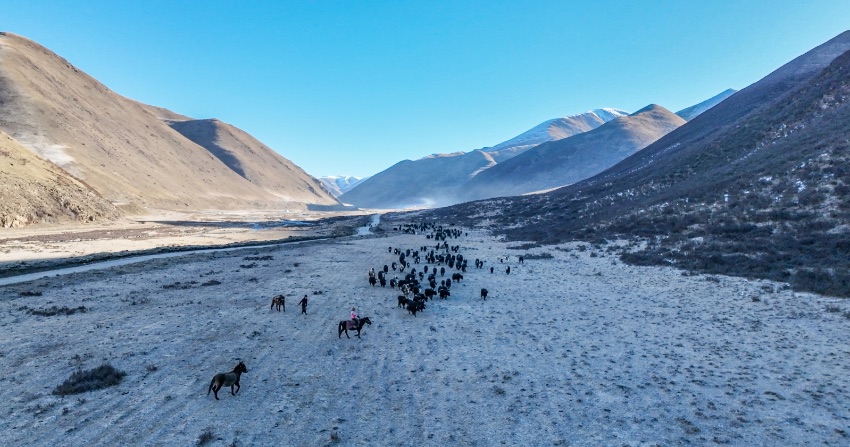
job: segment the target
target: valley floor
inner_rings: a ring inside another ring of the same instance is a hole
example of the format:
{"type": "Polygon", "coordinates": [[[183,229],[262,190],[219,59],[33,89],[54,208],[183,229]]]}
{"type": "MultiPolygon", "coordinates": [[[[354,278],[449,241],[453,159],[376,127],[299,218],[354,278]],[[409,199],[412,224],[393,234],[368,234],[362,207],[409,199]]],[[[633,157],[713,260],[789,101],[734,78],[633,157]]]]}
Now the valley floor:
{"type": "Polygon", "coordinates": [[[387,237],[355,236],[346,239],[155,260],[117,268],[0,287],[0,361],[7,373],[0,378],[0,399],[5,403],[0,420],[0,435],[7,445],[194,445],[205,432],[212,435],[208,445],[398,445],[588,445],[847,445],[850,439],[850,321],[844,301],[792,292],[774,283],[722,277],[686,276],[672,269],[628,267],[603,251],[577,250],[575,244],[527,250],[552,254],[550,259],[517,260],[518,251],[478,230],[450,243],[469,259],[485,259],[485,269],[469,269],[446,301],[433,301],[416,317],[396,307],[398,291],[368,285],[366,271],[395,261],[387,247],[412,248],[434,243],[420,235],[400,235],[389,230],[387,237]],[[75,370],[93,368],[106,362],[128,374],[118,386],[62,398],[50,392],[75,370]],[[218,402],[206,392],[213,374],[231,370],[239,359],[248,365],[236,397],[223,388],[218,402]],[[352,305],[375,323],[363,330],[362,339],[335,338],[337,322],[347,318],[352,305]],[[54,306],[86,309],[70,315],[38,316],[31,313],[54,306]],[[287,297],[286,313],[269,310],[271,297],[282,292],[287,297]],[[296,304],[305,293],[310,301],[304,316],[296,304]],[[486,302],[478,297],[482,286],[491,292],[486,302]]]}
{"type": "Polygon", "coordinates": [[[89,224],[36,225],[20,228],[0,230],[0,277],[47,269],[66,264],[92,260],[104,260],[132,253],[167,251],[174,248],[192,246],[209,248],[228,245],[277,241],[289,238],[319,238],[351,233],[354,226],[361,225],[358,216],[364,212],[259,211],[191,213],[163,212],[152,215],[127,218],[112,222],[89,224]],[[334,217],[341,218],[334,221],[320,220],[334,217]]]}

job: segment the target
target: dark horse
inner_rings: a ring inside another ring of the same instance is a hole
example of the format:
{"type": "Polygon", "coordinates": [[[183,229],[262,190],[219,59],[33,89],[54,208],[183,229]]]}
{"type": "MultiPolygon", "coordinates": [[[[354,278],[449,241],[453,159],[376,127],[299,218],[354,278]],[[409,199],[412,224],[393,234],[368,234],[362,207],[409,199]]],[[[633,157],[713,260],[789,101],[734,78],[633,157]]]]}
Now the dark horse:
{"type": "Polygon", "coordinates": [[[240,388],[240,377],[242,373],[247,373],[248,371],[246,365],[240,361],[238,365],[234,368],[232,372],[226,373],[219,373],[214,376],[211,382],[208,390],[208,394],[213,390],[216,400],[219,400],[217,393],[222,387],[229,386],[231,387],[231,394],[235,396],[240,388]]]}
{"type": "MultiPolygon", "coordinates": [[[[371,325],[372,323],[369,317],[363,317],[358,320],[358,323],[356,327],[351,328],[351,330],[356,330],[357,332],[356,336],[360,339],[360,333],[365,324],[371,325]]],[[[338,329],[338,337],[341,338],[341,335],[344,331],[348,339],[350,337],[348,334],[348,325],[351,320],[345,320],[339,322],[338,329]]]]}

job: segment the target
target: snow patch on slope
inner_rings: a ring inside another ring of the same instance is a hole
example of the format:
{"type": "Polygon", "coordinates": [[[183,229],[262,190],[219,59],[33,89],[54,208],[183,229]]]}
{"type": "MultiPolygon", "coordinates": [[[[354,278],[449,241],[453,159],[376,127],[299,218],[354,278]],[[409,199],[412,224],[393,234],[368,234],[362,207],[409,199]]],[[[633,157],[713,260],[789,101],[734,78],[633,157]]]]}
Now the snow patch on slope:
{"type": "Polygon", "coordinates": [[[333,196],[337,197],[347,192],[365,180],[367,178],[360,178],[352,176],[325,176],[317,178],[333,196]]]}
{"type": "Polygon", "coordinates": [[[487,152],[495,152],[521,146],[534,146],[545,142],[558,140],[593,129],[620,116],[626,116],[630,113],[614,108],[602,108],[592,110],[584,113],[548,120],[511,139],[492,147],[483,149],[487,152]]]}

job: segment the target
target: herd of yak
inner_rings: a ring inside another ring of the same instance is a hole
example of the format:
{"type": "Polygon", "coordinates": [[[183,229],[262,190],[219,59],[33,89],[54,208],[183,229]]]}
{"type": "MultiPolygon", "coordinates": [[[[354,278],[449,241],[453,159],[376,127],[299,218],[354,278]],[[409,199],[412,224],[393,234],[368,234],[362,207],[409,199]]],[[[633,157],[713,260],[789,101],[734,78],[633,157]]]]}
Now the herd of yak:
{"type": "MultiPolygon", "coordinates": [[[[414,248],[388,247],[388,253],[397,259],[377,270],[373,267],[368,272],[369,285],[385,287],[389,285],[391,289],[398,289],[401,293],[398,297],[398,307],[405,309],[414,316],[426,309],[426,302],[435,298],[446,299],[450,296],[452,284],[463,280],[463,275],[467,270],[469,260],[460,253],[460,245],[450,245],[448,240],[455,240],[466,234],[462,230],[427,223],[405,224],[394,229],[409,234],[425,234],[429,244],[414,248]],[[391,268],[393,272],[393,278],[388,280],[391,268]]],[[[484,269],[484,260],[474,259],[474,268],[484,269]]],[[[482,287],[480,295],[485,301],[489,292],[482,287]]],[[[510,274],[510,266],[505,272],[510,274]]]]}
{"type": "MultiPolygon", "coordinates": [[[[402,294],[398,296],[398,307],[405,309],[414,316],[426,308],[426,302],[438,296],[442,299],[448,298],[453,283],[460,283],[468,267],[468,259],[459,253],[460,245],[450,245],[448,241],[465,235],[463,231],[432,224],[423,223],[419,224],[404,224],[394,230],[409,234],[425,234],[430,243],[414,249],[393,247],[388,247],[388,252],[398,259],[378,270],[371,268],[368,273],[368,281],[373,287],[378,284],[382,287],[389,285],[391,289],[398,289],[402,294]],[[391,268],[394,272],[392,280],[387,280],[391,268]],[[427,263],[418,268],[423,260],[427,263]],[[399,274],[403,275],[403,279],[399,279],[399,274]]],[[[247,372],[247,368],[242,361],[230,372],[216,374],[211,381],[207,393],[214,392],[218,401],[218,390],[224,387],[230,387],[231,394],[235,395],[239,391],[241,374],[247,372]]],[[[277,295],[272,300],[271,309],[285,310],[285,296],[277,295]]],[[[364,324],[371,324],[369,317],[361,317],[354,329],[358,338],[364,324]]],[[[348,321],[340,321],[339,326],[339,336],[344,332],[348,338],[348,321]]],[[[474,267],[478,269],[484,268],[484,260],[474,259],[474,267]]],[[[307,297],[305,296],[300,303],[302,307],[302,313],[306,313],[307,297]]],[[[488,294],[487,289],[481,288],[480,297],[486,301],[488,294]]],[[[504,271],[510,275],[510,265],[504,271]]],[[[523,263],[523,257],[519,256],[519,262],[523,263]]],[[[490,266],[490,272],[494,273],[494,268],[490,266]]]]}

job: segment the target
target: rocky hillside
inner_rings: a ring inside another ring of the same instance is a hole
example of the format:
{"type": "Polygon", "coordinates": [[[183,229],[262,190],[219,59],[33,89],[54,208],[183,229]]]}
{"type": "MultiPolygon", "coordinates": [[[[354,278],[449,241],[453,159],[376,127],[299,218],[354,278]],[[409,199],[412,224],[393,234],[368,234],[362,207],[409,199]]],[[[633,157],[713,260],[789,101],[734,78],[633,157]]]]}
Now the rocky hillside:
{"type": "Polygon", "coordinates": [[[82,182],[76,179],[54,164],[38,156],[0,130],[0,211],[0,228],[19,227],[35,223],[52,223],[68,220],[83,222],[116,218],[120,214],[112,204],[82,182]]]}

